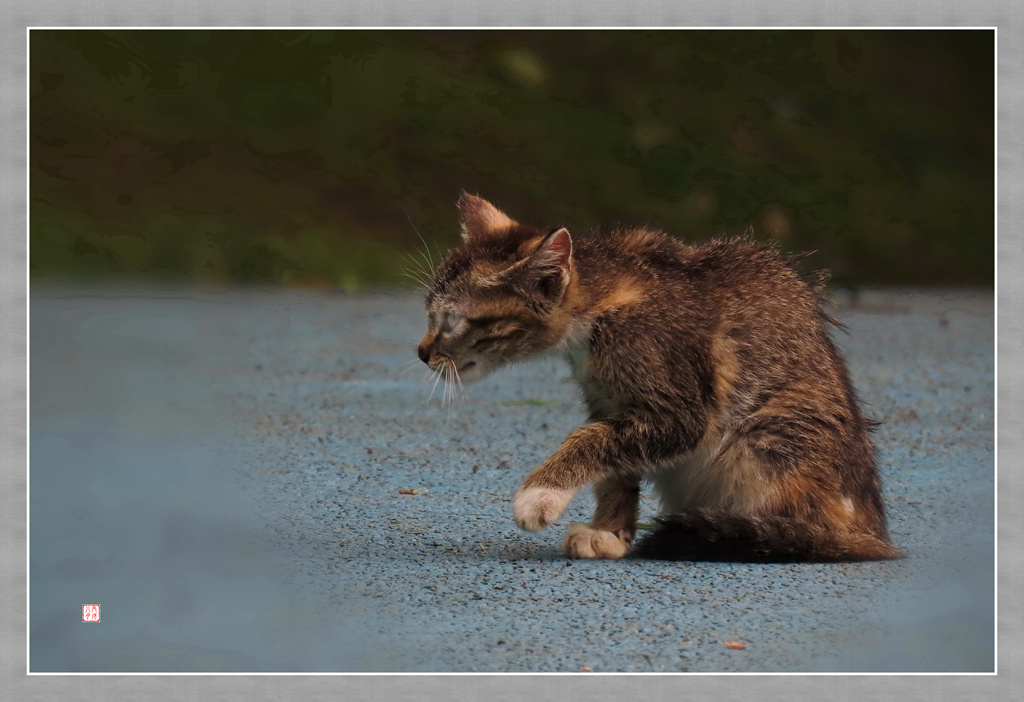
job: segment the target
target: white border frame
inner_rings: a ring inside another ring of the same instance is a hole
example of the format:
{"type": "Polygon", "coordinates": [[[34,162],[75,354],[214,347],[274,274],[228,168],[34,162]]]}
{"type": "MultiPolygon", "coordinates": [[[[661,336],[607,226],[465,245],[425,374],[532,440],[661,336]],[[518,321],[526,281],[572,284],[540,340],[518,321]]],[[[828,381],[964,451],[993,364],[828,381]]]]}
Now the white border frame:
{"type": "MultiPolygon", "coordinates": [[[[996,223],[1021,221],[1019,200],[998,197],[1000,183],[1012,182],[1021,192],[1021,146],[1018,125],[1022,87],[1022,36],[1010,0],[980,0],[970,5],[941,1],[927,4],[871,0],[855,3],[838,0],[784,0],[767,7],[753,1],[723,0],[710,9],[654,0],[635,0],[627,5],[607,0],[596,0],[583,7],[547,6],[540,0],[485,5],[455,0],[418,0],[404,3],[359,1],[339,7],[313,2],[270,5],[224,0],[214,10],[195,2],[171,0],[156,8],[138,8],[129,0],[64,2],[42,0],[9,16],[14,25],[5,27],[7,59],[2,83],[8,121],[3,140],[6,222],[21,222],[24,240],[13,234],[3,239],[3,328],[9,331],[0,358],[0,387],[6,400],[4,430],[10,469],[4,472],[3,551],[5,602],[27,602],[27,457],[28,289],[27,258],[27,74],[28,28],[312,28],[329,19],[334,27],[389,28],[579,28],[636,28],[751,29],[760,27],[728,24],[736,18],[780,29],[841,29],[954,28],[997,29],[997,140],[996,223]],[[254,15],[258,23],[232,27],[229,22],[254,15]],[[102,25],[75,24],[85,18],[102,25]],[[922,18],[936,24],[915,25],[922,18]]],[[[69,694],[78,699],[201,696],[248,698],[339,694],[346,699],[439,699],[487,697],[493,701],[553,693],[598,699],[626,695],[648,699],[674,699],[687,692],[722,700],[755,695],[770,699],[818,699],[838,682],[851,697],[880,692],[904,699],[1010,699],[1015,677],[1013,665],[1003,667],[1003,674],[788,674],[782,673],[592,674],[565,681],[578,673],[522,674],[437,673],[433,674],[33,674],[27,677],[27,612],[8,607],[2,616],[5,686],[17,700],[69,694]]],[[[996,283],[996,457],[998,462],[1000,399],[1020,402],[1009,388],[1020,387],[1019,360],[1013,356],[1022,326],[1007,312],[1021,296],[999,269],[1021,262],[1021,238],[1009,234],[997,240],[996,283]],[[998,356],[1009,354],[1002,383],[1007,391],[1000,394],[998,356]],[[1000,346],[999,327],[1007,331],[1000,346]]],[[[1012,523],[999,524],[998,502],[1016,503],[1022,492],[1018,475],[998,476],[997,535],[1013,544],[997,553],[997,614],[1014,623],[1024,619],[1021,605],[1006,593],[1019,590],[1021,518],[1016,510],[1002,512],[1012,523]]],[[[997,660],[1021,659],[1021,634],[997,627],[997,660]]],[[[1020,457],[1019,431],[1006,431],[1012,457],[1020,457]]]]}

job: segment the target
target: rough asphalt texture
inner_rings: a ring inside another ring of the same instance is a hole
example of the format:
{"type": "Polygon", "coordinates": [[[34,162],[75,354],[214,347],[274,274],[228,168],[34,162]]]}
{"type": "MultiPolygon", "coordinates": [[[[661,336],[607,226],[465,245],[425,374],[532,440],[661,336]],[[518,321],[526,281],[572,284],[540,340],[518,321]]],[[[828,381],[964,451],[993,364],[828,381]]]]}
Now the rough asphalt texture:
{"type": "MultiPolygon", "coordinates": [[[[521,480],[584,419],[565,364],[554,357],[505,370],[458,393],[443,407],[440,383],[433,394],[414,352],[424,327],[420,300],[412,294],[338,295],[287,292],[145,293],[35,290],[30,306],[30,665],[31,671],[705,671],[993,671],[994,662],[994,328],[992,292],[864,293],[856,302],[841,294],[836,314],[850,329],[838,337],[869,415],[885,422],[876,435],[893,537],[908,557],[885,563],[767,565],[566,560],[559,550],[568,523],[587,520],[594,505],[588,490],[576,498],[560,522],[540,534],[521,533],[511,520],[511,500],[521,480]],[[83,603],[102,604],[101,623],[80,622],[83,603]]],[[[641,519],[650,522],[658,506],[645,496],[641,519]]]]}

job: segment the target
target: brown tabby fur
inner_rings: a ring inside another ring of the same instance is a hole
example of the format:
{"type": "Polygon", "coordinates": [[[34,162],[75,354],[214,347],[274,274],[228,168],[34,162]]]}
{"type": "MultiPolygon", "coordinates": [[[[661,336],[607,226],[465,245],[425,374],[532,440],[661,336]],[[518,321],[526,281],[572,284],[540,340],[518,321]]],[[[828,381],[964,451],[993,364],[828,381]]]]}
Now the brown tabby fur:
{"type": "Polygon", "coordinates": [[[571,434],[557,452],[529,474],[516,497],[512,511],[520,527],[536,532],[557,519],[577,490],[592,483],[598,500],[593,522],[571,528],[563,547],[571,558],[622,557],[633,548],[641,480],[652,481],[666,512],[657,529],[637,546],[641,557],[714,560],[855,560],[899,557],[889,541],[868,420],[862,417],[842,358],[831,339],[817,288],[804,281],[778,252],[744,239],[726,239],[693,247],[647,229],[571,234],[520,225],[486,201],[464,193],[459,203],[464,223],[464,244],[450,253],[437,270],[426,298],[429,329],[419,348],[419,357],[433,368],[470,381],[507,362],[554,349],[567,354],[589,410],[589,421],[571,434]]]}

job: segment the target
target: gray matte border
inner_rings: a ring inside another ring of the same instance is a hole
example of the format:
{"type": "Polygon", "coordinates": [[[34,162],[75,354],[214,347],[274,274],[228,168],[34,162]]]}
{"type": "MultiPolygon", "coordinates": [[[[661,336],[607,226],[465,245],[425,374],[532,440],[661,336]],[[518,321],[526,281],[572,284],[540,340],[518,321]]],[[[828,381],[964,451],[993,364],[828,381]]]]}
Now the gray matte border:
{"type": "Polygon", "coordinates": [[[775,0],[720,0],[712,5],[668,0],[594,0],[554,6],[543,0],[440,0],[270,1],[220,0],[214,7],[199,0],[169,0],[147,8],[128,0],[37,0],[8,12],[2,30],[4,59],[0,83],[5,127],[2,138],[3,220],[10,231],[0,243],[0,320],[4,334],[0,343],[3,455],[0,561],[2,565],[2,683],[14,700],[68,698],[85,700],[208,698],[247,699],[340,698],[348,700],[505,700],[555,696],[596,700],[623,697],[648,700],[713,697],[717,702],[755,698],[776,701],[890,697],[903,700],[1010,699],[1021,681],[1022,635],[1024,608],[1020,603],[1022,515],[1016,507],[1024,500],[1024,478],[1012,468],[1022,459],[1020,410],[1022,381],[1020,299],[1024,286],[1015,276],[1024,260],[1024,242],[1014,229],[1024,218],[1019,193],[1024,192],[1021,104],[1024,91],[1024,33],[1014,0],[936,1],[927,4],[905,0],[775,0]],[[998,484],[999,542],[997,676],[945,675],[721,675],[693,675],[487,676],[407,675],[295,676],[291,675],[141,676],[88,675],[26,676],[26,615],[27,312],[26,27],[85,26],[487,26],[712,27],[756,26],[991,27],[998,28],[998,223],[1003,224],[997,248],[997,361],[997,421],[1001,413],[1003,432],[996,437],[1003,459],[998,484]]]}

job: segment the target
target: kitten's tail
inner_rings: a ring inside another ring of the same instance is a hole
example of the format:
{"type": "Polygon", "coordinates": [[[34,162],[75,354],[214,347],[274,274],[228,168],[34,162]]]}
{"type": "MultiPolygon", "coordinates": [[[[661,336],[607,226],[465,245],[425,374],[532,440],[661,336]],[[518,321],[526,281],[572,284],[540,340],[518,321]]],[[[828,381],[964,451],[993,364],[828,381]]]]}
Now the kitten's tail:
{"type": "Polygon", "coordinates": [[[837,532],[802,520],[772,515],[749,517],[718,510],[694,510],[659,519],[657,528],[636,545],[634,552],[638,557],[662,560],[765,562],[881,560],[899,558],[903,555],[885,539],[868,533],[837,532]]]}

